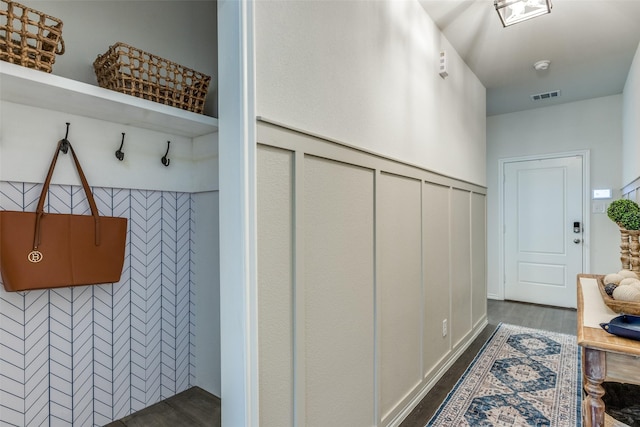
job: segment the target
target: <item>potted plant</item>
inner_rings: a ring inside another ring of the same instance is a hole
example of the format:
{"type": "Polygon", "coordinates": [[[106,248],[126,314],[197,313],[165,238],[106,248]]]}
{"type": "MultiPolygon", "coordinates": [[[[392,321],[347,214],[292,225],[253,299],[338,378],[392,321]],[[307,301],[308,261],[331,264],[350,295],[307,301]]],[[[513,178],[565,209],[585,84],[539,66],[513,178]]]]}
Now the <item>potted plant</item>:
{"type": "Polygon", "coordinates": [[[637,272],[640,268],[640,246],[639,242],[640,228],[640,206],[634,201],[627,199],[619,199],[611,202],[607,210],[608,217],[620,227],[621,237],[621,242],[620,246],[621,250],[621,260],[623,269],[632,269],[637,272]]]}
{"type": "Polygon", "coordinates": [[[640,206],[635,202],[631,200],[627,199],[619,199],[612,202],[609,206],[607,210],[608,217],[617,224],[622,227],[623,217],[627,214],[640,212],[640,206]]]}

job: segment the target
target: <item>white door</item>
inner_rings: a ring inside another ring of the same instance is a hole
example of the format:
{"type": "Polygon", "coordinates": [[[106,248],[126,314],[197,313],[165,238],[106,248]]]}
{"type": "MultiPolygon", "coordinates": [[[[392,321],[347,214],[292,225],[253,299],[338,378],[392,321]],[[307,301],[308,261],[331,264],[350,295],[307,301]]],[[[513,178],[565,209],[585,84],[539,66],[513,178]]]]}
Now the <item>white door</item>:
{"type": "Polygon", "coordinates": [[[504,279],[505,299],[557,306],[576,307],[576,275],[583,272],[583,197],[582,156],[567,157],[504,163],[504,279]]]}

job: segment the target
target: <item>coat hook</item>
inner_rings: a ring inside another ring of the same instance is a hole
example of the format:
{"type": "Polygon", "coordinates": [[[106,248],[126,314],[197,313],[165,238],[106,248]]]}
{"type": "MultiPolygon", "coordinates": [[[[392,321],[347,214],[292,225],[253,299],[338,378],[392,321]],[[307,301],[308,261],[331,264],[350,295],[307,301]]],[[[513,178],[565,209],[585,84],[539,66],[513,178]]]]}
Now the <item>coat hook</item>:
{"type": "Polygon", "coordinates": [[[167,156],[169,152],[170,145],[170,141],[167,141],[167,149],[165,155],[163,156],[161,160],[163,165],[167,167],[168,167],[170,163],[170,159],[167,158],[167,156]]]}
{"type": "Polygon", "coordinates": [[[124,153],[122,150],[124,144],[124,140],[125,134],[123,131],[122,136],[122,141],[120,147],[115,153],[116,158],[121,161],[124,159],[124,153]]]}
{"type": "Polygon", "coordinates": [[[60,152],[61,150],[64,154],[68,154],[69,144],[70,144],[67,138],[68,138],[70,122],[66,122],[66,133],[64,139],[62,139],[62,143],[60,147],[60,152]]]}

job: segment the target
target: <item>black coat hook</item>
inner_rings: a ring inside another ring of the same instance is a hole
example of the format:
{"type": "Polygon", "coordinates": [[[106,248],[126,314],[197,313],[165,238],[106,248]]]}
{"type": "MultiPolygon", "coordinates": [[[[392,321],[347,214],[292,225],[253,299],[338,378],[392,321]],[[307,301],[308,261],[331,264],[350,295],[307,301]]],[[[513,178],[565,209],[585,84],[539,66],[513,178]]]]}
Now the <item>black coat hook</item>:
{"type": "Polygon", "coordinates": [[[167,141],[167,149],[165,155],[162,157],[161,161],[164,166],[168,167],[170,163],[170,159],[167,158],[167,156],[169,152],[170,145],[170,141],[167,141]]]}
{"type": "Polygon", "coordinates": [[[70,141],[69,143],[68,138],[70,122],[66,122],[66,132],[65,137],[61,140],[62,143],[60,147],[60,151],[66,154],[68,153],[70,141]]]}
{"type": "Polygon", "coordinates": [[[122,141],[120,147],[115,153],[116,158],[121,161],[124,159],[124,153],[122,150],[124,144],[124,140],[125,134],[123,131],[122,136],[122,141]]]}

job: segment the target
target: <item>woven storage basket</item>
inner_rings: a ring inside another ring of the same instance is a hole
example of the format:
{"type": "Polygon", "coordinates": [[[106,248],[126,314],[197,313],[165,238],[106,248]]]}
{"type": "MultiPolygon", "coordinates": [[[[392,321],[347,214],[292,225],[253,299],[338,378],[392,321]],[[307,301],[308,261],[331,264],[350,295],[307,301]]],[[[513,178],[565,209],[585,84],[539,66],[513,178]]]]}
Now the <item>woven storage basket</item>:
{"type": "Polygon", "coordinates": [[[9,0],[0,0],[0,60],[51,73],[56,56],[64,54],[64,42],[62,38],[62,32],[63,22],[59,19],[9,0]]]}
{"type": "Polygon", "coordinates": [[[97,57],[93,64],[99,86],[119,92],[198,113],[202,113],[211,77],[157,56],[120,42],[110,46],[107,52],[97,57]]]}
{"type": "Polygon", "coordinates": [[[622,301],[616,300],[607,294],[605,290],[604,277],[606,277],[602,275],[598,275],[597,279],[599,288],[602,298],[604,302],[609,308],[617,313],[620,313],[634,315],[640,315],[640,302],[622,301]]]}

